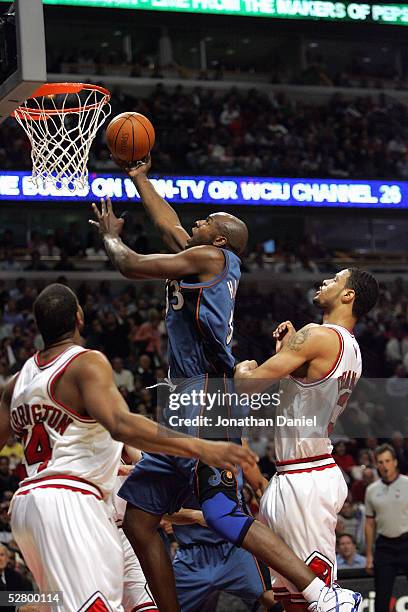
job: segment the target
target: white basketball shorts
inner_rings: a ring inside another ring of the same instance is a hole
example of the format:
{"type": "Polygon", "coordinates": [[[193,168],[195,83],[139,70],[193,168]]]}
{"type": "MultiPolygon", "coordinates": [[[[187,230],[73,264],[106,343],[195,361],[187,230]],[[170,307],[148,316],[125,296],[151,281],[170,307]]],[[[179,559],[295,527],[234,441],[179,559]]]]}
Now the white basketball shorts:
{"type": "MultiPolygon", "coordinates": [[[[277,472],[271,480],[261,500],[259,518],[287,543],[296,555],[311,567],[314,572],[328,585],[332,584],[337,578],[335,526],[337,522],[337,514],[341,509],[347,496],[347,486],[340,470],[330,454],[322,456],[284,462],[277,462],[277,472]]],[[[305,603],[304,599],[293,584],[273,570],[272,583],[276,599],[293,603],[305,603]]]]}
{"type": "Polygon", "coordinates": [[[124,580],[123,605],[125,612],[158,612],[158,609],[154,601],[138,559],[134,551],[122,529],[118,529],[124,554],[124,580]]]}
{"type": "Polygon", "coordinates": [[[123,577],[124,569],[122,544],[116,526],[110,522],[107,507],[96,488],[91,493],[92,487],[88,482],[87,493],[78,491],[77,487],[83,486],[76,481],[57,485],[55,481],[41,483],[42,487],[32,488],[28,486],[18,490],[13,499],[11,510],[11,526],[14,537],[41,591],[63,591],[63,605],[56,609],[63,612],[122,612],[123,577]]]}

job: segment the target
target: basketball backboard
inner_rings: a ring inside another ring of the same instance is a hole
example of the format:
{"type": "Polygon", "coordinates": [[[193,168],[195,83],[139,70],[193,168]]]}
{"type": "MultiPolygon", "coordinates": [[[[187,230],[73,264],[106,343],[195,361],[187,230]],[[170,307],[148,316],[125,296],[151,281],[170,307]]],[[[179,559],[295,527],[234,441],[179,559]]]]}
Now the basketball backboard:
{"type": "Polygon", "coordinates": [[[1,6],[0,17],[0,124],[41,85],[46,82],[46,57],[43,8],[42,0],[16,0],[8,6],[1,6]]]}

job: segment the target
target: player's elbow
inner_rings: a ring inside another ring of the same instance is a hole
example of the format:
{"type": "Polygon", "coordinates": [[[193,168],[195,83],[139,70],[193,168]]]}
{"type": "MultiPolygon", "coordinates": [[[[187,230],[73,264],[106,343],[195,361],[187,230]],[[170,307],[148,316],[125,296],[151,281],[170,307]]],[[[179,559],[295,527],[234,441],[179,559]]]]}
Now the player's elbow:
{"type": "Polygon", "coordinates": [[[119,414],[115,418],[109,425],[108,428],[110,434],[112,438],[116,441],[122,442],[126,443],[128,436],[128,425],[127,420],[124,415],[119,414]]]}

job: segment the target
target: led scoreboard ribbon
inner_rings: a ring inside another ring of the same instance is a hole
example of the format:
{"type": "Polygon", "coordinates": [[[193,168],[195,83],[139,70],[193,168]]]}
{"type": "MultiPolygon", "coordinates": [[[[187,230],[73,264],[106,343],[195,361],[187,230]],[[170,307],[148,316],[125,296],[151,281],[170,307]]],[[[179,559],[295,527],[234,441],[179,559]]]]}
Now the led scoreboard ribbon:
{"type": "MultiPolygon", "coordinates": [[[[194,203],[218,205],[280,206],[358,208],[367,208],[388,209],[393,208],[408,209],[408,182],[382,181],[362,181],[323,179],[296,179],[253,177],[176,176],[151,177],[151,181],[162,197],[175,204],[194,203]]],[[[129,178],[115,174],[90,174],[88,188],[73,194],[68,191],[59,191],[53,185],[45,184],[39,189],[32,182],[30,172],[20,172],[4,171],[0,173],[0,201],[71,201],[84,202],[95,201],[99,198],[109,196],[115,201],[140,200],[135,187],[129,178]]]]}
{"type": "Polygon", "coordinates": [[[171,11],[248,16],[271,17],[286,19],[320,19],[332,21],[343,21],[366,22],[386,24],[408,25],[408,4],[384,4],[353,2],[341,2],[325,0],[43,0],[44,4],[59,5],[68,5],[80,7],[92,7],[171,11]]]}

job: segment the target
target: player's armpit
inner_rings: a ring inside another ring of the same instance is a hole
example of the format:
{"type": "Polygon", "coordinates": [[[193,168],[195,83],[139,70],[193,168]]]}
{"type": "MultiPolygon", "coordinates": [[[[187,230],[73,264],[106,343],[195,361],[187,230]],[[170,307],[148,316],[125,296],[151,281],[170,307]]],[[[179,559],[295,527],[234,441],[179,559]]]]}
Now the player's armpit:
{"type": "Polygon", "coordinates": [[[10,420],[10,406],[15,384],[19,375],[17,374],[7,382],[4,388],[3,392],[1,396],[0,407],[0,450],[3,448],[11,434],[12,434],[12,430],[10,420]]]}

